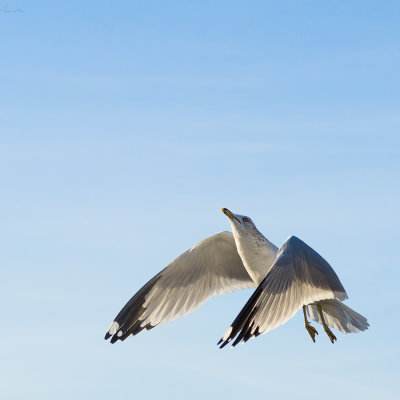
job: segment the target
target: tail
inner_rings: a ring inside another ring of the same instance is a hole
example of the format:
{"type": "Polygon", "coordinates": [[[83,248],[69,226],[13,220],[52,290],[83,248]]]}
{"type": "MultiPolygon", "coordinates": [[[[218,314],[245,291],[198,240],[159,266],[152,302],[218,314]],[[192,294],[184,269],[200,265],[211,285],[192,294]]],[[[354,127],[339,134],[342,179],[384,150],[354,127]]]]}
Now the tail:
{"type": "MultiPolygon", "coordinates": [[[[336,329],[344,333],[356,333],[368,329],[369,325],[367,319],[347,306],[337,299],[322,300],[319,303],[322,307],[324,318],[329,327],[336,329]]],[[[323,323],[318,312],[316,305],[308,305],[307,308],[308,313],[311,319],[321,324],[323,323]]]]}

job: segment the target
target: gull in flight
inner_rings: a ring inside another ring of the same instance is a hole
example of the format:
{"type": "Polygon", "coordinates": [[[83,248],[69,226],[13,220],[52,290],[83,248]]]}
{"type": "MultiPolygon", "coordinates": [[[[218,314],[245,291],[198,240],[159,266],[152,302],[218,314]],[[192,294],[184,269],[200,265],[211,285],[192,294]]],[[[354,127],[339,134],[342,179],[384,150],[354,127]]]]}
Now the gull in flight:
{"type": "Polygon", "coordinates": [[[303,309],[305,328],[314,342],[318,331],[309,323],[308,318],[322,325],[332,343],[337,340],[330,327],[347,334],[366,330],[370,326],[364,317],[342,303],[348,296],[332,267],[314,250],[295,236],[291,236],[279,249],[261,234],[249,217],[236,214],[223,207],[222,212],[228,217],[232,228],[232,232],[221,232],[206,238],[179,256],[145,284],[127,303],[116,317],[105,336],[106,341],[111,337],[111,343],[124,340],[128,337],[191,313],[212,296],[223,294],[244,288],[257,288],[218,344],[222,348],[234,339],[232,346],[269,331],[288,321],[299,309],[303,309]]]}

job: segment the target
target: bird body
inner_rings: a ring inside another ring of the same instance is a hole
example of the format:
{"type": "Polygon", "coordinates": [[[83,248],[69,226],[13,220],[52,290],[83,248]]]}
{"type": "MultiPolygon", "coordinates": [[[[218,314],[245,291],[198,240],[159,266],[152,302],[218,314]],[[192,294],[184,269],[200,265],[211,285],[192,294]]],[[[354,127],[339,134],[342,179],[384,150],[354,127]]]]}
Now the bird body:
{"type": "Polygon", "coordinates": [[[246,288],[257,288],[218,344],[223,347],[234,339],[233,345],[269,331],[284,323],[294,315],[299,309],[303,308],[305,326],[313,341],[317,332],[307,320],[307,312],[312,320],[322,324],[332,343],[337,339],[329,327],[348,333],[362,331],[368,328],[368,322],[365,318],[341,302],[347,295],[338,277],[330,265],[314,250],[295,236],[291,236],[279,249],[261,234],[249,217],[235,214],[226,209],[222,209],[223,213],[228,216],[233,232],[222,232],[206,238],[178,257],[140,289],[120,311],[106,334],[105,339],[111,338],[111,343],[115,342],[175,319],[192,312],[212,296],[246,288]]]}

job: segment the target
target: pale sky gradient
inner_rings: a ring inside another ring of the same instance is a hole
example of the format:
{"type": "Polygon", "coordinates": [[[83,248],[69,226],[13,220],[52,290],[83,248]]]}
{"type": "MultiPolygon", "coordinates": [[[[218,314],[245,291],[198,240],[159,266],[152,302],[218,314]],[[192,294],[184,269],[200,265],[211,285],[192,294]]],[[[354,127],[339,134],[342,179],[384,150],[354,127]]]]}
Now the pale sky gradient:
{"type": "Polygon", "coordinates": [[[0,208],[2,225],[0,261],[1,341],[0,391],[2,399],[161,399],[255,398],[315,400],[325,398],[399,399],[399,341],[400,109],[400,3],[396,1],[241,1],[95,1],[20,1],[7,1],[7,11],[21,8],[24,12],[0,12],[0,208]],[[333,265],[350,297],[348,304],[368,318],[372,327],[365,334],[341,335],[333,346],[322,330],[314,345],[304,328],[301,313],[283,326],[238,348],[219,350],[216,343],[251,294],[249,290],[215,298],[189,316],[112,346],[102,339],[110,323],[129,297],[172,259],[204,237],[231,228],[220,207],[249,215],[271,241],[280,246],[289,235],[296,234],[318,251],[333,265]]]}

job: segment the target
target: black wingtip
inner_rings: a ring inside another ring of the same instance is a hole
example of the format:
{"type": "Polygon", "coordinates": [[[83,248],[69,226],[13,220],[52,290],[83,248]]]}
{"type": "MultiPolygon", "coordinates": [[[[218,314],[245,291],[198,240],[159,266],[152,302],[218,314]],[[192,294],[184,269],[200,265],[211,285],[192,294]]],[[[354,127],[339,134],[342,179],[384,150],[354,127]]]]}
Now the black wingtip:
{"type": "Polygon", "coordinates": [[[227,340],[223,341],[223,339],[221,339],[219,343],[223,342],[220,346],[220,349],[223,349],[231,340],[229,337],[227,340]]]}
{"type": "Polygon", "coordinates": [[[104,338],[106,340],[108,340],[112,335],[108,332],[107,332],[104,338]]]}
{"type": "Polygon", "coordinates": [[[113,344],[117,341],[118,341],[119,338],[116,334],[111,338],[110,343],[113,344]]]}

